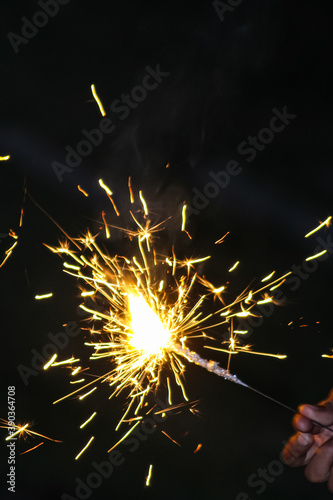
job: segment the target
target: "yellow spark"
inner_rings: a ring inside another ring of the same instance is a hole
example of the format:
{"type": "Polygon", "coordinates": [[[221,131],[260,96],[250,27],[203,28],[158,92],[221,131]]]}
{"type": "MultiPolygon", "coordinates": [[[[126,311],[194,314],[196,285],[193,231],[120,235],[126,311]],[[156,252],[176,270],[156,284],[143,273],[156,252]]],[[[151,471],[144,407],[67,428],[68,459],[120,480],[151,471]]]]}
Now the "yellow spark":
{"type": "Polygon", "coordinates": [[[316,254],[305,259],[307,261],[309,261],[319,257],[323,255],[328,251],[326,250],[324,250],[316,254]]]}
{"type": "Polygon", "coordinates": [[[80,270],[80,267],[79,266],[75,266],[67,263],[68,262],[64,262],[63,265],[65,268],[70,269],[76,270],[80,270]]]}
{"type": "Polygon", "coordinates": [[[47,293],[49,294],[40,295],[36,295],[35,298],[37,300],[41,300],[45,299],[50,298],[53,296],[53,293],[47,293]]]}
{"type": "Polygon", "coordinates": [[[211,258],[211,256],[205,256],[207,257],[199,258],[195,259],[186,261],[186,267],[187,265],[188,271],[192,266],[193,268],[193,264],[196,264],[200,262],[203,262],[211,258]]]}
{"type": "Polygon", "coordinates": [[[10,159],[10,155],[6,155],[8,156],[0,156],[0,161],[8,161],[10,159]]]}
{"type": "Polygon", "coordinates": [[[332,218],[332,216],[329,216],[325,221],[320,224],[314,229],[305,235],[305,239],[306,238],[310,236],[319,230],[324,226],[326,225],[328,227],[330,222],[332,218]]]}
{"type": "Polygon", "coordinates": [[[211,258],[211,256],[206,256],[206,257],[194,259],[195,260],[188,261],[188,264],[192,265],[193,264],[205,261],[211,258]]]}
{"type": "Polygon", "coordinates": [[[10,248],[6,250],[5,254],[6,256],[0,265],[0,268],[4,265],[7,260],[11,255],[13,250],[16,246],[18,242],[16,241],[10,248]]]}
{"type": "Polygon", "coordinates": [[[279,283],[275,285],[268,289],[271,291],[275,290],[276,289],[282,285],[286,280],[284,278],[283,280],[279,282],[279,283]]]}
{"type": "Polygon", "coordinates": [[[228,316],[232,313],[231,312],[229,309],[220,313],[221,316],[228,316]]]}
{"type": "Polygon", "coordinates": [[[27,428],[29,424],[26,424],[22,427],[21,427],[15,432],[9,436],[4,439],[7,441],[12,439],[13,437],[22,432],[27,428]]]}
{"type": "Polygon", "coordinates": [[[97,292],[93,290],[91,291],[85,291],[81,293],[81,295],[82,297],[91,296],[95,294],[97,292]]]}
{"type": "Polygon", "coordinates": [[[153,466],[152,463],[149,467],[148,476],[147,474],[146,481],[146,486],[150,486],[150,482],[152,474],[152,470],[153,466]]]}
{"type": "Polygon", "coordinates": [[[176,441],[172,438],[171,438],[169,434],[168,435],[165,431],[161,431],[164,435],[170,439],[173,443],[180,447],[182,446],[176,441]]]}
{"type": "Polygon", "coordinates": [[[21,208],[20,219],[19,223],[19,227],[22,227],[23,222],[23,218],[24,212],[23,208],[21,208]]]}
{"type": "Polygon", "coordinates": [[[174,277],[176,270],[176,266],[177,262],[176,257],[174,250],[174,246],[172,246],[173,262],[173,266],[172,264],[173,269],[172,274],[174,277]]]}
{"type": "Polygon", "coordinates": [[[89,195],[84,189],[83,190],[79,184],[78,187],[77,185],[79,191],[85,195],[83,196],[89,197],[89,195]]]}
{"type": "Polygon", "coordinates": [[[213,289],[213,293],[216,293],[217,294],[223,291],[224,289],[225,291],[225,286],[220,286],[222,287],[216,288],[213,289]]]}
{"type": "Polygon", "coordinates": [[[18,238],[18,237],[15,232],[11,229],[10,228],[9,234],[10,238],[11,236],[12,238],[17,240],[18,238]]]}
{"type": "Polygon", "coordinates": [[[229,234],[229,230],[228,232],[224,234],[221,238],[216,241],[215,240],[215,244],[221,244],[226,236],[229,234]]]}
{"type": "Polygon", "coordinates": [[[271,279],[275,273],[275,271],[272,272],[267,276],[260,281],[264,282],[267,281],[271,279]]]}
{"type": "Polygon", "coordinates": [[[0,423],[6,425],[0,425],[0,428],[4,428],[8,430],[10,428],[14,427],[16,430],[16,432],[7,437],[6,440],[9,440],[16,435],[20,433],[24,433],[25,432],[28,436],[33,435],[37,436],[56,442],[61,442],[61,441],[51,438],[31,430],[27,430],[29,424],[25,424],[24,426],[14,425],[11,424],[7,421],[3,419],[0,419],[0,423]]]}
{"type": "Polygon", "coordinates": [[[131,177],[129,177],[128,180],[128,186],[130,194],[130,201],[132,205],[134,203],[134,199],[131,185],[131,177]]]}
{"type": "Polygon", "coordinates": [[[107,222],[106,223],[105,217],[105,213],[103,210],[102,215],[103,221],[105,226],[106,238],[109,239],[110,237],[110,233],[107,222]]]}
{"type": "Polygon", "coordinates": [[[106,192],[109,196],[112,196],[113,193],[112,192],[108,187],[108,186],[105,185],[102,179],[99,179],[99,183],[100,185],[106,192]]]}
{"type": "Polygon", "coordinates": [[[81,367],[79,366],[75,368],[71,373],[72,376],[75,376],[81,369],[81,367]]]}
{"type": "Polygon", "coordinates": [[[56,366],[67,364],[70,364],[80,361],[80,359],[76,359],[72,357],[73,358],[71,358],[61,361],[54,363],[53,364],[54,368],[56,366]]]}
{"type": "Polygon", "coordinates": [[[164,280],[161,280],[159,284],[158,292],[161,292],[163,290],[164,286],[164,280]]]}
{"type": "Polygon", "coordinates": [[[144,209],[144,212],[147,217],[148,214],[148,210],[146,202],[144,198],[141,189],[139,192],[139,196],[144,209]]]}
{"type": "Polygon", "coordinates": [[[84,428],[96,415],[98,413],[94,412],[84,423],[80,425],[80,429],[84,428]]]}
{"type": "Polygon", "coordinates": [[[182,210],[182,224],[181,231],[185,231],[186,221],[186,212],[187,206],[188,205],[184,204],[182,210]]]}
{"type": "Polygon", "coordinates": [[[96,92],[95,85],[93,84],[92,83],[91,88],[93,96],[99,107],[100,111],[102,115],[103,116],[107,115],[106,114],[102,104],[96,92]]]}
{"type": "Polygon", "coordinates": [[[88,308],[82,304],[79,307],[85,311],[89,313],[91,313],[95,316],[100,316],[100,317],[108,320],[109,318],[108,316],[100,312],[94,311],[88,308]]]}
{"type": "Polygon", "coordinates": [[[242,352],[249,354],[259,355],[263,356],[276,358],[279,359],[286,359],[287,357],[287,355],[274,354],[258,352],[254,351],[244,348],[238,347],[241,351],[242,352]]]}
{"type": "Polygon", "coordinates": [[[202,448],[202,444],[200,442],[197,447],[194,451],[194,453],[196,453],[202,448]]]}
{"type": "Polygon", "coordinates": [[[97,389],[97,386],[95,386],[95,387],[83,395],[79,397],[79,400],[82,400],[92,393],[97,389]]]}
{"type": "Polygon", "coordinates": [[[108,450],[108,454],[109,453],[121,443],[127,436],[131,434],[134,430],[141,422],[140,420],[138,421],[137,421],[135,425],[127,432],[123,435],[121,439],[114,445],[113,446],[113,447],[108,450]]]}
{"type": "Polygon", "coordinates": [[[12,253],[12,251],[16,246],[17,244],[17,240],[6,252],[6,254],[8,254],[12,253]]]}
{"type": "Polygon", "coordinates": [[[72,381],[70,381],[70,384],[76,384],[84,382],[86,380],[83,378],[78,380],[72,381]]]}
{"type": "Polygon", "coordinates": [[[2,267],[10,256],[12,252],[11,252],[7,254],[5,258],[0,265],[0,269],[2,267]]]}
{"type": "Polygon", "coordinates": [[[92,436],[88,442],[75,458],[75,460],[77,460],[89,446],[93,440],[94,438],[94,436],[92,436]]]}
{"type": "Polygon", "coordinates": [[[167,377],[167,381],[168,393],[168,401],[169,405],[172,405],[171,394],[171,390],[169,377],[167,377]]]}
{"type": "Polygon", "coordinates": [[[115,204],[115,203],[111,197],[110,196],[110,200],[113,206],[115,212],[118,217],[120,215],[118,210],[115,204]]]}
{"type": "Polygon", "coordinates": [[[50,367],[57,357],[57,354],[55,353],[48,362],[44,365],[43,369],[46,370],[50,367]]]}
{"type": "Polygon", "coordinates": [[[236,269],[239,264],[239,261],[237,261],[229,270],[228,272],[231,272],[236,269]]]}
{"type": "Polygon", "coordinates": [[[34,450],[40,446],[44,444],[44,442],[42,442],[40,443],[34,447],[31,448],[19,454],[22,455],[34,450]]]}
{"type": "Polygon", "coordinates": [[[272,297],[268,297],[264,299],[257,302],[258,305],[267,303],[272,302],[272,297]]]}
{"type": "Polygon", "coordinates": [[[143,275],[144,271],[143,269],[138,262],[135,256],[133,257],[133,261],[143,275]]]}
{"type": "Polygon", "coordinates": [[[248,333],[248,330],[233,330],[233,333],[239,334],[243,335],[248,333]]]}

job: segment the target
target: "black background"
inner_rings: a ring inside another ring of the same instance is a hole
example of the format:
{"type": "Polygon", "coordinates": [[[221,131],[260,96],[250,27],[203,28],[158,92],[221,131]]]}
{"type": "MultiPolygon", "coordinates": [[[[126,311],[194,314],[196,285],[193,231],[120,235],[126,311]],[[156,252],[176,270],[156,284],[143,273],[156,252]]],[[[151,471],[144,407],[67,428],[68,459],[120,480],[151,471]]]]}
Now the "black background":
{"type": "MultiPolygon", "coordinates": [[[[28,197],[24,204],[24,226],[17,228],[25,178],[29,194],[72,236],[98,225],[104,208],[114,223],[119,223],[97,181],[102,177],[111,187],[123,214],[128,204],[127,179],[130,174],[136,191],[142,188],[156,219],[175,214],[165,244],[176,242],[180,254],[214,257],[200,270],[217,285],[228,278],[227,271],[237,259],[242,262],[232,276],[229,298],[274,269],[281,274],[315,251],[316,239],[305,240],[303,235],[332,213],[332,115],[331,96],[332,6],[330,1],[244,1],[220,18],[212,2],[112,2],[71,0],[15,54],[7,33],[21,34],[24,15],[30,20],[40,8],[36,2],[2,1],[0,8],[1,30],[1,155],[11,154],[11,161],[0,163],[1,235],[15,229],[19,236],[19,244],[0,272],[2,322],[1,335],[1,417],[6,419],[6,386],[15,384],[17,422],[34,422],[35,431],[63,440],[61,444],[49,442],[16,460],[17,490],[15,496],[6,492],[6,448],[1,446],[1,498],[35,499],[60,499],[65,492],[75,497],[75,478],[85,479],[93,470],[91,463],[104,461],[107,449],[119,438],[113,430],[125,403],[121,398],[108,400],[109,391],[103,387],[85,404],[70,399],[53,407],[52,402],[67,392],[67,371],[59,369],[32,376],[25,387],[16,366],[30,366],[33,348],[40,352],[48,341],[47,334],[61,331],[63,323],[80,320],[75,311],[79,301],[76,283],[61,272],[61,261],[44,247],[42,243],[55,244],[62,233],[28,197]],[[60,183],[51,165],[55,161],[64,163],[67,145],[75,147],[82,138],[82,130],[96,128],[102,118],[89,88],[93,82],[116,129],[60,183]],[[194,240],[178,235],[180,203],[193,203],[193,188],[203,191],[211,171],[220,172],[230,160],[238,160],[243,170],[197,215],[191,217],[188,228],[194,240]],[[274,108],[283,109],[298,116],[251,162],[237,152],[238,144],[268,125],[274,108]],[[112,102],[141,83],[148,67],[158,66],[170,75],[122,120],[109,110],[112,102]],[[98,418],[87,432],[79,431],[78,425],[98,406],[98,418]],[[78,462],[73,459],[93,432],[96,441],[78,462]],[[53,300],[36,302],[34,296],[52,290],[53,300]],[[213,245],[228,230],[230,235],[223,245],[213,245]],[[91,194],[87,199],[77,189],[78,183],[91,194]]],[[[243,491],[252,499],[330,499],[326,486],[307,483],[301,470],[284,469],[261,493],[247,479],[279,459],[282,444],[292,432],[288,411],[243,388],[223,381],[195,366],[186,367],[186,385],[190,400],[200,400],[196,417],[187,410],[172,416],[133,454],[124,449],[125,462],[90,495],[94,500],[114,498],[235,499],[243,491]],[[145,489],[145,477],[150,463],[154,464],[151,486],[145,489]],[[182,445],[177,447],[160,432],[164,429],[182,445]],[[200,452],[193,454],[198,443],[203,443],[200,452]]],[[[332,385],[332,360],[320,358],[333,347],[330,318],[332,263],[328,258],[296,291],[284,290],[287,300],[248,340],[259,351],[288,353],[286,361],[239,354],[231,368],[242,380],[295,408],[300,402],[315,402],[325,397],[332,385]]],[[[61,355],[82,352],[82,339],[75,339],[61,355]]],[[[17,444],[17,454],[39,443],[39,438],[17,444]]],[[[12,240],[3,236],[0,249],[3,257],[12,240]]],[[[217,354],[216,358],[224,367],[227,359],[217,354]]],[[[167,394],[162,386],[159,396],[164,400],[167,394]]],[[[323,229],[325,239],[331,230],[323,229]]]]}

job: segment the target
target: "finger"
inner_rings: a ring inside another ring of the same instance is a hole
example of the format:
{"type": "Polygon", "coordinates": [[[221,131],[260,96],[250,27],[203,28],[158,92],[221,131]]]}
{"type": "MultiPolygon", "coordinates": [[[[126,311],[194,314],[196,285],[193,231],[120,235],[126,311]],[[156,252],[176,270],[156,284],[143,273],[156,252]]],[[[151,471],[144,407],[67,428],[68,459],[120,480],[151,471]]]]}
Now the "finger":
{"type": "Polygon", "coordinates": [[[304,433],[308,433],[313,431],[314,425],[311,420],[300,414],[296,414],[293,419],[293,425],[296,430],[304,433]]]}
{"type": "Polygon", "coordinates": [[[313,446],[314,442],[314,439],[312,435],[307,433],[301,433],[299,432],[290,438],[282,453],[282,457],[288,466],[295,467],[301,466],[307,464],[314,454],[316,450],[316,446],[313,446]]]}
{"type": "Polygon", "coordinates": [[[327,406],[315,405],[301,405],[298,410],[301,415],[312,421],[317,422],[326,426],[329,426],[333,424],[333,408],[331,408],[330,403],[327,403],[327,406]]]}
{"type": "Polygon", "coordinates": [[[332,471],[333,463],[333,437],[324,444],[318,448],[316,452],[307,465],[305,470],[305,474],[308,480],[312,482],[321,482],[328,481],[330,477],[332,471]]]}

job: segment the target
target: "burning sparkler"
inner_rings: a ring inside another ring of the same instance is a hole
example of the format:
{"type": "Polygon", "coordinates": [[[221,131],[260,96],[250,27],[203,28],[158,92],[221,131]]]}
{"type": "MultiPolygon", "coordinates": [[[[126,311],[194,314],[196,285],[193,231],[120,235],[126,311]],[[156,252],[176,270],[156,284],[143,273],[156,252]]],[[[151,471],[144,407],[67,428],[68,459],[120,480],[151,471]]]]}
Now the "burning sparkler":
{"type": "MultiPolygon", "coordinates": [[[[110,230],[122,231],[129,239],[133,250],[127,256],[109,255],[97,244],[97,238],[88,231],[83,237],[71,238],[57,247],[47,247],[64,258],[64,271],[82,282],[82,297],[90,299],[90,303],[84,302],[80,307],[90,315],[91,324],[89,328],[91,340],[84,344],[92,350],[91,361],[109,359],[112,363],[108,372],[86,384],[82,377],[77,380],[79,388],[54,402],[56,403],[72,395],[77,395],[82,399],[93,393],[97,388],[97,382],[108,383],[112,389],[111,398],[126,390],[129,403],[117,426],[117,430],[124,423],[130,424],[130,429],[121,440],[133,430],[142,417],[140,413],[144,408],[147,396],[160,385],[165,365],[171,368],[176,383],[181,389],[184,399],[188,401],[183,380],[185,368],[183,360],[190,361],[228,380],[249,387],[229,372],[231,355],[242,352],[251,352],[250,347],[241,345],[239,338],[246,331],[235,331],[232,327],[232,317],[249,317],[255,304],[274,301],[274,295],[268,292],[281,284],[290,273],[273,280],[274,271],[262,279],[263,285],[257,290],[243,291],[231,304],[225,305],[223,296],[226,286],[216,287],[197,273],[196,266],[211,257],[178,260],[173,247],[170,256],[159,255],[155,248],[155,233],[164,229],[166,221],[152,225],[146,200],[140,190],[137,201],[139,205],[137,212],[129,211],[134,229],[124,229],[106,224],[104,211],[102,215],[106,237],[110,238],[110,230]],[[224,324],[228,329],[230,336],[227,347],[215,349],[229,354],[228,368],[224,369],[215,362],[206,360],[188,348],[187,341],[196,338],[209,338],[206,332],[224,324]],[[214,312],[204,313],[204,305],[210,298],[217,299],[220,305],[214,312]]],[[[70,367],[73,378],[81,372],[80,360],[73,358],[59,362],[50,361],[45,368],[64,364],[70,367]]],[[[100,179],[99,184],[108,196],[117,215],[119,214],[110,188],[100,179]]],[[[182,208],[181,230],[186,233],[186,204],[182,208]]],[[[135,201],[132,188],[129,180],[130,201],[132,205],[135,201]]],[[[168,377],[169,401],[171,405],[171,385],[168,377]]],[[[77,457],[92,443],[93,436],[77,457]]],[[[286,356],[267,354],[281,359],[286,356]]],[[[229,271],[236,268],[238,261],[229,271]]]]}

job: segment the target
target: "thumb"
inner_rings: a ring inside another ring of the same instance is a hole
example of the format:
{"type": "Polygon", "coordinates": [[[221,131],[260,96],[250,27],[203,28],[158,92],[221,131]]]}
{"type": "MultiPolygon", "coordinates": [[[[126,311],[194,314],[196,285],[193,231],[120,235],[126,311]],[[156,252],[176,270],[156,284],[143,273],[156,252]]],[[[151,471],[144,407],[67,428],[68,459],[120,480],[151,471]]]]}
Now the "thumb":
{"type": "Polygon", "coordinates": [[[319,405],[309,405],[301,405],[299,409],[299,413],[307,418],[311,420],[319,423],[326,426],[330,426],[333,422],[333,408],[319,405]]]}

